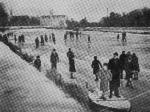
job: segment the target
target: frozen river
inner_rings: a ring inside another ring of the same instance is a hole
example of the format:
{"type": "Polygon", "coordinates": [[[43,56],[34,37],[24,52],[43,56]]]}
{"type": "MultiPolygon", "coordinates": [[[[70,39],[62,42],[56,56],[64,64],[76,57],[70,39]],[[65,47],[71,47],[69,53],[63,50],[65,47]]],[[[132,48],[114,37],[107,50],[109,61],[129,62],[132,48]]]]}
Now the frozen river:
{"type": "Polygon", "coordinates": [[[65,45],[64,40],[64,35],[65,31],[63,30],[40,29],[35,29],[31,30],[25,29],[27,30],[19,30],[15,31],[16,35],[22,34],[23,33],[25,35],[26,39],[26,43],[23,49],[23,51],[33,55],[35,56],[38,55],[42,55],[42,62],[44,63],[43,68],[44,70],[46,65],[50,66],[49,59],[52,48],[56,48],[59,54],[61,61],[61,65],[59,66],[59,70],[61,70],[57,72],[62,72],[63,77],[67,79],[70,75],[66,75],[68,70],[68,62],[66,56],[66,51],[67,53],[69,47],[72,48],[76,56],[76,62],[77,72],[74,76],[78,78],[88,82],[92,85],[95,86],[94,77],[92,74],[91,64],[93,57],[93,56],[97,55],[98,56],[100,61],[103,62],[108,62],[109,59],[112,58],[114,52],[118,52],[119,54],[123,51],[130,51],[136,53],[139,58],[139,60],[141,71],[139,81],[135,81],[134,84],[134,88],[133,90],[128,88],[122,87],[120,89],[121,93],[130,100],[133,106],[133,112],[149,112],[150,110],[150,106],[149,108],[150,102],[150,74],[150,35],[135,34],[127,33],[127,45],[123,46],[121,42],[118,42],[116,38],[117,34],[117,33],[110,32],[90,31],[82,31],[83,35],[79,38],[79,41],[70,41],[69,39],[65,45]],[[45,45],[45,46],[40,48],[36,51],[34,43],[35,38],[45,34],[49,35],[53,32],[55,34],[56,38],[56,45],[54,45],[50,42],[45,45]],[[87,42],[87,35],[91,36],[91,42],[90,49],[87,42]]]}

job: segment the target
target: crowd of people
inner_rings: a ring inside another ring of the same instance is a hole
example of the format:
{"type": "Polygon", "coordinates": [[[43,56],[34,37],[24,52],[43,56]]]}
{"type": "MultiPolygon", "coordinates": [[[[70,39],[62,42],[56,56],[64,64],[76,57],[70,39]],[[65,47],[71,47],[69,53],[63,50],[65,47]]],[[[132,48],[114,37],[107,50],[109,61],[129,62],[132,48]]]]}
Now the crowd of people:
{"type": "MultiPolygon", "coordinates": [[[[40,44],[42,46],[46,45],[44,44],[48,42],[54,42],[52,43],[56,44],[56,40],[55,35],[56,34],[52,33],[49,35],[49,39],[47,34],[43,35],[39,36],[41,37],[36,37],[35,40],[35,47],[36,49],[40,47],[40,44]]],[[[23,46],[25,42],[25,36],[26,35],[22,34],[18,36],[14,34],[14,36],[13,34],[15,44],[18,43],[18,44],[23,46]]]]}
{"type": "MultiPolygon", "coordinates": [[[[121,40],[123,43],[127,42],[126,36],[127,36],[126,32],[124,32],[123,31],[121,40]]],[[[117,34],[117,40],[118,42],[120,38],[120,34],[117,34]]]]}
{"type": "Polygon", "coordinates": [[[35,40],[36,49],[37,48],[39,48],[40,43],[42,47],[43,45],[44,47],[45,43],[50,42],[54,42],[52,43],[56,44],[55,34],[53,33],[52,32],[49,36],[49,39],[47,35],[48,34],[42,35],[40,36],[40,40],[38,36],[35,40]]]}
{"type": "MultiPolygon", "coordinates": [[[[70,47],[69,50],[66,54],[66,55],[68,58],[69,64],[70,78],[73,79],[74,79],[73,73],[76,72],[75,63],[75,59],[74,61],[75,56],[72,50],[71,49],[70,47]]],[[[60,62],[58,54],[56,51],[56,49],[53,49],[51,54],[50,57],[51,69],[53,70],[57,70],[57,63],[59,63],[60,62]]],[[[37,69],[37,70],[41,71],[41,61],[40,56],[37,56],[34,62],[35,69],[36,67],[37,69]]]]}
{"type": "MultiPolygon", "coordinates": [[[[78,37],[82,37],[80,36],[85,35],[83,34],[77,30],[78,31],[66,31],[64,35],[64,41],[66,44],[67,40],[67,39],[74,40],[76,39],[77,42],[80,38],[78,37]],[[69,38],[68,39],[68,37],[69,37],[69,38]]],[[[87,42],[90,43],[91,43],[91,39],[90,35],[86,35],[87,37],[87,42]]]]}
{"type": "Polygon", "coordinates": [[[131,52],[124,53],[126,52],[124,51],[123,51],[119,58],[117,51],[115,54],[114,52],[112,60],[111,58],[108,63],[104,63],[103,66],[99,60],[97,60],[97,56],[95,56],[91,66],[92,66],[93,70],[93,74],[96,76],[95,81],[99,81],[100,80],[101,89],[103,92],[102,99],[106,100],[105,96],[105,92],[107,92],[109,88],[110,92],[109,98],[112,98],[113,92],[116,97],[120,98],[119,90],[120,84],[120,80],[124,78],[123,76],[123,72],[124,70],[126,74],[125,79],[126,81],[127,79],[126,87],[130,87],[133,88],[132,79],[138,80],[138,74],[140,71],[139,65],[138,58],[135,53],[131,54],[131,52]],[[109,87],[107,86],[109,85],[109,87]]]}
{"type": "MultiPolygon", "coordinates": [[[[138,80],[138,75],[140,71],[139,63],[138,58],[135,53],[131,53],[129,50],[127,53],[124,51],[122,51],[122,53],[119,57],[119,55],[116,51],[113,55],[113,58],[108,61],[110,62],[102,64],[98,59],[97,56],[94,56],[94,60],[92,62],[91,66],[93,70],[93,74],[95,75],[95,80],[96,82],[100,81],[100,88],[103,92],[102,96],[100,97],[104,100],[106,100],[105,94],[109,89],[110,91],[109,99],[110,98],[112,98],[113,94],[118,98],[120,98],[119,88],[121,79],[125,79],[127,81],[126,86],[127,87],[134,88],[133,85],[133,80],[138,80]]],[[[71,79],[75,79],[74,74],[76,72],[75,61],[75,55],[73,51],[72,51],[70,47],[66,55],[68,57],[68,61],[70,76],[71,79]]],[[[41,35],[40,37],[40,41],[38,37],[35,39],[36,48],[40,48],[39,47],[40,42],[42,47],[45,43],[45,42],[52,41],[53,41],[54,44],[56,44],[55,34],[53,33],[49,36],[49,40],[47,35],[41,35]]],[[[51,69],[53,70],[53,69],[57,70],[57,63],[61,62],[60,61],[59,56],[56,50],[57,49],[53,49],[50,56],[51,69]]],[[[41,61],[40,56],[37,56],[34,62],[34,66],[40,71],[41,71],[41,61]]],[[[20,43],[24,43],[25,41],[25,37],[23,34],[18,37],[14,36],[15,43],[16,43],[18,39],[19,44],[20,43]]],[[[67,40],[67,36],[70,35],[70,39],[73,38],[74,38],[73,34],[69,32],[66,32],[64,36],[64,39],[67,40]]],[[[91,43],[91,38],[89,34],[87,39],[88,43],[91,43]]],[[[126,38],[126,34],[123,33],[122,36],[123,40],[126,41],[125,36],[126,38]]],[[[7,38],[5,38],[5,41],[8,41],[7,35],[2,36],[7,38]]],[[[78,38],[78,34],[76,34],[76,38],[78,38]]]]}

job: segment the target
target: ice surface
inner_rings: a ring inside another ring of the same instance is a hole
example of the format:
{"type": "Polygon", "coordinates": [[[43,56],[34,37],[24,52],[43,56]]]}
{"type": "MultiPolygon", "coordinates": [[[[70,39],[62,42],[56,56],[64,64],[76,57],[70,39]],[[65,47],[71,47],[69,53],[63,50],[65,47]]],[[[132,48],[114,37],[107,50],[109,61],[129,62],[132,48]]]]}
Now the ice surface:
{"type": "MultiPolygon", "coordinates": [[[[139,58],[139,60],[141,71],[139,77],[140,81],[134,81],[134,89],[133,90],[129,88],[122,87],[120,88],[121,94],[127,98],[132,98],[150,89],[150,82],[149,84],[150,77],[149,72],[150,74],[149,68],[150,70],[150,49],[149,47],[150,43],[150,39],[149,35],[127,33],[127,45],[123,46],[121,42],[122,41],[117,42],[117,33],[110,32],[90,31],[82,31],[83,35],[80,38],[78,42],[68,40],[66,44],[66,46],[63,40],[63,36],[65,32],[65,30],[55,30],[39,29],[35,30],[27,29],[23,31],[21,30],[18,32],[23,33],[27,36],[28,39],[27,39],[30,44],[26,46],[23,50],[35,56],[39,54],[40,56],[41,54],[42,65],[42,69],[45,70],[51,68],[50,59],[50,54],[53,48],[56,48],[60,58],[60,62],[58,65],[58,70],[62,75],[63,79],[69,80],[69,71],[68,60],[66,56],[66,52],[68,51],[68,48],[72,48],[76,56],[75,61],[77,72],[75,75],[76,78],[88,82],[94,88],[96,85],[94,80],[95,78],[92,72],[91,64],[93,59],[93,56],[97,55],[99,60],[103,63],[108,62],[109,59],[113,57],[113,53],[118,51],[119,55],[123,50],[127,52],[128,51],[135,52],[139,58]],[[56,45],[55,45],[51,42],[47,43],[45,47],[41,47],[37,50],[35,50],[34,45],[34,41],[35,37],[39,36],[42,34],[44,35],[45,33],[49,35],[53,31],[56,37],[56,45]],[[87,35],[91,35],[91,41],[92,41],[90,50],[88,47],[87,40],[87,35]],[[32,42],[32,46],[30,45],[32,42]]],[[[133,108],[138,112],[139,110],[143,111],[143,108],[149,108],[146,110],[150,110],[150,108],[146,105],[150,104],[150,98],[148,97],[150,93],[147,93],[135,99],[132,99],[131,102],[133,104],[133,108]]],[[[114,29],[116,28],[111,29],[107,28],[106,30],[110,31],[112,30],[119,31],[119,32],[123,29],[114,29]]],[[[130,28],[126,30],[137,32],[139,31],[136,29],[130,29],[130,28]]],[[[145,30],[140,29],[141,32],[144,32],[145,30]]],[[[15,31],[16,33],[19,31],[15,31]]]]}

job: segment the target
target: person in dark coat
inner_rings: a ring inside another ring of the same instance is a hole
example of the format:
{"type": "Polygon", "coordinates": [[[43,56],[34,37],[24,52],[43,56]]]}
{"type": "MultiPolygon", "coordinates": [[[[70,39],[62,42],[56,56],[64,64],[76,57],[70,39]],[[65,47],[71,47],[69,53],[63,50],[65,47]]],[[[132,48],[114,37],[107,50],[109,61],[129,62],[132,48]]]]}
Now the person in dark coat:
{"type": "Polygon", "coordinates": [[[101,63],[97,58],[97,56],[94,56],[94,60],[92,61],[92,65],[91,66],[93,69],[93,74],[94,74],[96,78],[95,81],[98,81],[98,73],[100,69],[100,66],[102,69],[102,64],[101,63]]]}
{"type": "Polygon", "coordinates": [[[118,33],[117,37],[117,41],[119,41],[120,35],[118,33]]]}
{"type": "Polygon", "coordinates": [[[71,75],[71,79],[75,78],[73,77],[73,73],[76,72],[75,63],[74,56],[75,58],[73,51],[72,53],[71,49],[70,47],[68,53],[67,51],[67,55],[69,62],[69,70],[71,75]]]}
{"type": "Polygon", "coordinates": [[[15,45],[17,42],[17,38],[15,34],[14,37],[15,45]]]}
{"type": "Polygon", "coordinates": [[[122,53],[119,58],[120,62],[121,72],[120,70],[121,74],[121,80],[123,77],[123,71],[125,70],[125,66],[126,56],[125,51],[122,51],[122,53]]]}
{"type": "Polygon", "coordinates": [[[25,43],[25,37],[22,33],[22,43],[25,43]]]}
{"type": "Polygon", "coordinates": [[[48,38],[46,34],[45,35],[45,42],[48,42],[48,38]]]}
{"type": "Polygon", "coordinates": [[[39,41],[38,36],[35,40],[36,48],[39,48],[39,41]]]}
{"type": "Polygon", "coordinates": [[[18,39],[18,43],[21,43],[21,36],[19,35],[18,39]]]}
{"type": "Polygon", "coordinates": [[[135,53],[133,53],[132,58],[133,68],[134,74],[133,75],[135,80],[138,80],[138,75],[140,71],[139,65],[138,58],[135,53]]]}
{"type": "Polygon", "coordinates": [[[126,36],[126,32],[123,32],[122,35],[122,42],[127,42],[126,36]]]}
{"type": "Polygon", "coordinates": [[[49,40],[51,43],[52,38],[51,40],[51,35],[49,35],[49,40]]]}
{"type": "Polygon", "coordinates": [[[91,39],[89,34],[88,37],[88,43],[91,43],[91,39]]]}
{"type": "Polygon", "coordinates": [[[109,98],[112,98],[112,93],[114,90],[114,95],[119,98],[120,97],[119,93],[120,81],[120,62],[118,58],[118,53],[116,53],[118,52],[114,53],[114,57],[113,58],[109,60],[108,67],[108,68],[112,74],[112,80],[110,82],[110,94],[109,98]]]}
{"type": "Polygon", "coordinates": [[[37,68],[40,72],[41,70],[41,63],[40,56],[37,56],[35,62],[34,60],[34,64],[35,68],[37,68]]]}
{"type": "Polygon", "coordinates": [[[6,44],[8,44],[8,37],[5,33],[5,35],[3,35],[3,42],[6,44]]]}
{"type": "Polygon", "coordinates": [[[55,34],[53,32],[52,34],[52,39],[54,44],[56,44],[55,34]]]}
{"type": "Polygon", "coordinates": [[[41,38],[41,45],[44,46],[44,38],[42,34],[40,38],[41,38]]]}
{"type": "Polygon", "coordinates": [[[51,65],[52,70],[53,69],[57,69],[57,63],[59,62],[59,58],[57,53],[56,50],[57,49],[53,49],[53,50],[50,57],[51,65]]]}
{"type": "Polygon", "coordinates": [[[126,87],[130,87],[133,88],[132,82],[133,70],[134,66],[132,60],[132,59],[133,58],[129,57],[125,65],[126,77],[127,82],[126,87]]]}
{"type": "Polygon", "coordinates": [[[67,33],[65,33],[64,36],[64,41],[66,45],[67,37],[67,33]]]}

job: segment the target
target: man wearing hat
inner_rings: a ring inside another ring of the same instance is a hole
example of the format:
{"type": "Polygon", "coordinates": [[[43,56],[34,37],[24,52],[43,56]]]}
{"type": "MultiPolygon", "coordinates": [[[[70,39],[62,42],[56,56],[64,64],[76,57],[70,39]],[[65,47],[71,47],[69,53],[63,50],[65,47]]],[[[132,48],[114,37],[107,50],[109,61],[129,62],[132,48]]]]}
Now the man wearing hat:
{"type": "Polygon", "coordinates": [[[120,81],[120,62],[118,58],[118,53],[116,52],[112,55],[114,55],[112,59],[110,59],[108,65],[108,69],[111,71],[112,75],[112,80],[110,82],[110,96],[108,97],[112,98],[112,92],[114,92],[114,95],[119,98],[120,97],[119,93],[120,81]]]}
{"type": "Polygon", "coordinates": [[[101,63],[97,58],[97,56],[94,56],[94,60],[92,61],[92,65],[91,66],[93,69],[93,74],[94,74],[96,78],[95,81],[98,81],[98,75],[97,75],[100,69],[100,66],[102,69],[102,64],[101,63]]]}
{"type": "Polygon", "coordinates": [[[34,65],[40,72],[41,70],[41,63],[40,56],[37,56],[35,62],[34,60],[34,65]]]}
{"type": "Polygon", "coordinates": [[[53,50],[50,57],[51,65],[52,70],[53,69],[57,69],[57,63],[59,62],[59,58],[57,53],[56,50],[57,49],[53,49],[53,50]]]}

